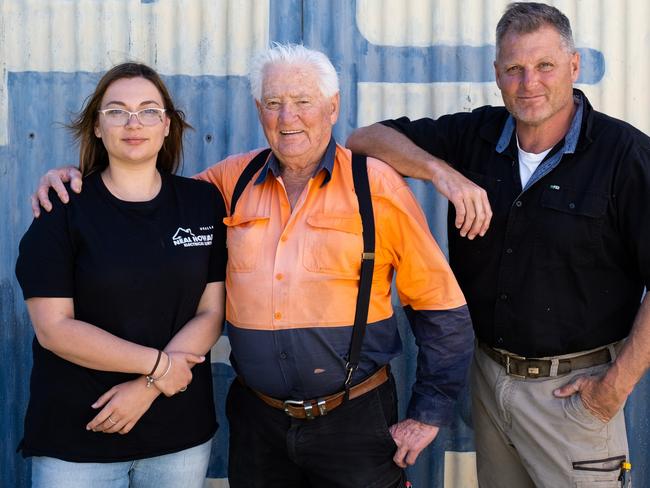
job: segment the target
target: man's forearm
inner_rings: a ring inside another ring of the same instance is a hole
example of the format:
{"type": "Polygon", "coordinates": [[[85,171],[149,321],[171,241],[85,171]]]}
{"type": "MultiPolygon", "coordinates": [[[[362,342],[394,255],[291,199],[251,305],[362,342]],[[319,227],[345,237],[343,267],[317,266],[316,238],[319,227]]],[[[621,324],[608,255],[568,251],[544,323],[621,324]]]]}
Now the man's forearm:
{"type": "Polygon", "coordinates": [[[418,146],[400,132],[384,125],[377,123],[370,126],[358,129],[348,138],[346,144],[353,152],[368,155],[384,161],[391,166],[402,175],[432,182],[437,191],[453,205],[456,214],[454,224],[462,237],[473,239],[477,236],[483,236],[487,232],[492,216],[492,212],[486,191],[453,168],[445,161],[432,155],[418,146]]]}
{"type": "Polygon", "coordinates": [[[607,372],[603,380],[618,392],[626,396],[630,394],[635,386],[650,366],[650,295],[646,294],[639,309],[631,331],[615,362],[607,372]]]}
{"type": "Polygon", "coordinates": [[[416,145],[409,138],[397,131],[376,122],[375,124],[355,130],[347,140],[346,146],[356,153],[365,154],[383,161],[391,165],[396,171],[405,176],[431,181],[435,179],[437,169],[441,165],[446,165],[446,162],[433,156],[416,145]]]}

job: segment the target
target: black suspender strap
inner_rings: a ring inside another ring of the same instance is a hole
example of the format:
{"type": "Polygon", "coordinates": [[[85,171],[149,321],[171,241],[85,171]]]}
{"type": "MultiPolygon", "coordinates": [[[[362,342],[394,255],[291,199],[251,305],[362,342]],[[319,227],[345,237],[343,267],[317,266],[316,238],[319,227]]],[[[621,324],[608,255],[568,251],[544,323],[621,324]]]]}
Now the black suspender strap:
{"type": "Polygon", "coordinates": [[[361,348],[366,328],[375,258],[375,233],[374,216],[368,177],[366,156],[352,154],[352,169],[355,192],[359,203],[359,210],[362,222],[363,248],[360,273],[359,286],[353,330],[346,368],[346,379],[344,385],[346,401],[347,400],[353,374],[358,367],[361,348]]]}
{"type": "Polygon", "coordinates": [[[230,215],[233,216],[237,202],[246,187],[255,174],[262,168],[265,163],[268,156],[272,149],[268,148],[258,153],[248,164],[244,169],[236,184],[232,195],[230,207],[230,215]]]}

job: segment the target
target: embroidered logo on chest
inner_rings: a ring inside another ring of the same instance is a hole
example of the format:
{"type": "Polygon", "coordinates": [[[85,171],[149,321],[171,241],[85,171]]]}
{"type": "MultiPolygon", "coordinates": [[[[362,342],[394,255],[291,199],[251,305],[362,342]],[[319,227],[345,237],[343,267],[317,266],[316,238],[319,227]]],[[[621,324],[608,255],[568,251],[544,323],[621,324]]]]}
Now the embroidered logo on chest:
{"type": "Polygon", "coordinates": [[[174,246],[192,247],[199,246],[207,246],[211,245],[213,238],[213,226],[203,226],[199,228],[199,232],[195,234],[190,227],[186,228],[179,227],[172,238],[174,246]],[[209,230],[209,234],[205,232],[209,230]]]}

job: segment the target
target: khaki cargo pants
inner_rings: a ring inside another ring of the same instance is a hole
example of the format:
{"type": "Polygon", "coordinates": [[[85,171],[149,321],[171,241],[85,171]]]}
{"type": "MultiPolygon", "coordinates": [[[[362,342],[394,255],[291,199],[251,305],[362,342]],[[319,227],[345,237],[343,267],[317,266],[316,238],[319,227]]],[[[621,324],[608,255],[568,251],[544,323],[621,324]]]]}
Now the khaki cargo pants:
{"type": "Polygon", "coordinates": [[[601,422],[587,411],[578,394],[568,398],[554,398],[553,390],[567,383],[575,376],[597,374],[607,369],[607,364],[575,371],[560,377],[529,379],[520,379],[507,375],[504,369],[477,347],[471,374],[473,424],[475,433],[479,487],[484,488],[569,488],[578,487],[601,488],[620,487],[620,466],[622,458],[629,459],[624,414],[622,410],[608,423],[601,422]]]}

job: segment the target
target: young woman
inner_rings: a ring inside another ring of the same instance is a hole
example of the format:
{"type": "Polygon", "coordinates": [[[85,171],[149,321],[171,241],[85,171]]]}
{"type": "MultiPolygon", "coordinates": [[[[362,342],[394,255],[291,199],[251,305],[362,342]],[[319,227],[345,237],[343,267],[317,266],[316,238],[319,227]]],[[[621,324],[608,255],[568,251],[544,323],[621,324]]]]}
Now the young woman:
{"type": "Polygon", "coordinates": [[[71,128],[79,141],[84,192],[72,195],[69,204],[55,203],[55,209],[34,221],[21,241],[16,271],[35,331],[30,397],[21,447],[23,455],[32,458],[32,487],[135,487],[202,487],[208,465],[211,440],[217,428],[214,410],[209,351],[220,334],[223,316],[225,261],[224,203],[218,191],[210,184],[174,176],[182,154],[183,113],[176,110],[162,80],[151,68],[134,62],[116,66],[104,75],[71,128]]]}

